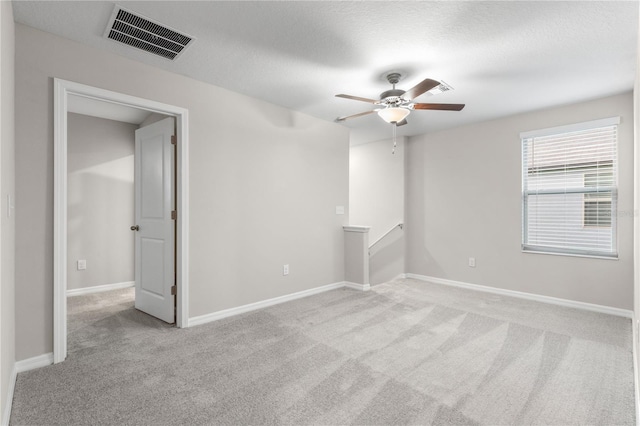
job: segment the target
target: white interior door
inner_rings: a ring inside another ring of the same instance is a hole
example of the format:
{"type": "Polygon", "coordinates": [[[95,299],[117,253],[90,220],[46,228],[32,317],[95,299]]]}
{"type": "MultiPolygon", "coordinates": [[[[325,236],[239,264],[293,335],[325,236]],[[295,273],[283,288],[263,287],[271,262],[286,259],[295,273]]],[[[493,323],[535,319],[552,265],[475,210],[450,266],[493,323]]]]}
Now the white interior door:
{"type": "Polygon", "coordinates": [[[174,146],[171,139],[174,134],[174,118],[167,118],[135,131],[135,223],[132,228],[135,232],[135,308],[169,323],[175,323],[175,296],[171,290],[175,283],[175,222],[171,215],[175,207],[174,195],[174,146]]]}

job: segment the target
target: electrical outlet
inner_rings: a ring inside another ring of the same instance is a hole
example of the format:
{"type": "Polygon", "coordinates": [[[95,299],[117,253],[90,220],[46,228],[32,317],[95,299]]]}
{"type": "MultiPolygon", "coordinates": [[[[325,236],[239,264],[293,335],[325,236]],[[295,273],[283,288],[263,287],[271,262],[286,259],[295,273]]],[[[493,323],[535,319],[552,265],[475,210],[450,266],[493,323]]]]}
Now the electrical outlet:
{"type": "Polygon", "coordinates": [[[290,265],[286,264],[284,265],[283,266],[283,276],[285,276],[289,274],[289,266],[290,265]]]}
{"type": "Polygon", "coordinates": [[[336,215],[344,215],[345,213],[345,207],[343,206],[336,206],[336,215]]]}
{"type": "Polygon", "coordinates": [[[476,265],[476,261],[474,257],[469,257],[469,259],[468,263],[469,267],[475,267],[476,265]]]}
{"type": "Polygon", "coordinates": [[[78,260],[77,263],[77,270],[86,270],[87,266],[86,260],[78,260]]]}

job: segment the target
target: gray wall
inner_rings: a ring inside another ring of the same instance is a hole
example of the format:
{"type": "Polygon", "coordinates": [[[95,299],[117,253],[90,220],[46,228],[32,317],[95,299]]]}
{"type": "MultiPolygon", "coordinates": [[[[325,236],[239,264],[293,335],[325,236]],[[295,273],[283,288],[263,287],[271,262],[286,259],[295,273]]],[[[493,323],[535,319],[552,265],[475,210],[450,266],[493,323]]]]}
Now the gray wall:
{"type": "Polygon", "coordinates": [[[11,2],[3,1],[0,5],[0,139],[0,238],[1,242],[0,253],[0,419],[4,418],[6,408],[7,396],[11,375],[15,362],[15,300],[14,296],[15,286],[14,266],[15,258],[15,213],[8,217],[7,195],[15,198],[14,148],[15,150],[14,117],[14,27],[12,7],[11,2]]]}
{"type": "MultiPolygon", "coordinates": [[[[404,179],[405,138],[401,137],[397,139],[397,148],[392,155],[393,141],[389,139],[353,146],[350,148],[349,171],[349,218],[352,225],[370,226],[369,244],[372,244],[397,224],[404,221],[405,186],[404,179]]],[[[389,280],[404,272],[404,233],[400,228],[396,228],[371,249],[370,262],[370,284],[378,284],[389,280]]]]}
{"type": "Polygon", "coordinates": [[[183,107],[189,109],[190,159],[190,265],[189,310],[193,317],[344,280],[344,242],[342,226],[348,223],[348,215],[335,215],[335,205],[346,206],[348,201],[348,129],[337,124],[323,121],[214,86],[206,84],[16,24],[16,190],[20,197],[17,215],[16,310],[17,360],[52,352],[53,232],[53,121],[52,76],[183,107]],[[290,264],[290,275],[282,276],[282,264],[290,264]]]}
{"type": "Polygon", "coordinates": [[[529,113],[411,138],[407,146],[406,184],[407,188],[406,234],[407,238],[407,272],[423,275],[627,309],[633,309],[633,190],[634,186],[633,153],[633,101],[631,92],[598,100],[529,113]],[[621,115],[622,121],[619,127],[619,159],[618,242],[619,260],[611,260],[521,253],[521,167],[520,132],[545,128],[621,115]],[[477,266],[473,269],[467,266],[469,257],[476,257],[477,266]]]}
{"type": "Polygon", "coordinates": [[[135,132],[137,125],[78,114],[68,113],[68,264],[67,289],[75,289],[134,281],[134,235],[129,228],[134,222],[134,160],[135,132]],[[76,262],[80,259],[87,260],[87,270],[78,270],[76,262]]]}

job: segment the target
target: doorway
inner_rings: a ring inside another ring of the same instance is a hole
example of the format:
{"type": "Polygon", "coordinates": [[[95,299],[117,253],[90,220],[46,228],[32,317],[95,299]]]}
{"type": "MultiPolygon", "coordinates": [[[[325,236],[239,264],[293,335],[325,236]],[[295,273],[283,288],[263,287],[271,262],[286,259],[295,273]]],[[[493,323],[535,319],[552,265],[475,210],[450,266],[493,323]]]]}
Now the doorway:
{"type": "Polygon", "coordinates": [[[54,363],[62,362],[67,356],[67,302],[66,298],[68,282],[67,266],[68,190],[67,174],[68,164],[68,141],[67,116],[70,100],[98,103],[103,107],[114,109],[128,108],[148,115],[150,113],[173,117],[175,121],[176,134],[175,163],[175,205],[178,213],[175,222],[175,266],[176,326],[182,328],[188,326],[188,113],[186,109],[59,79],[54,79],[54,272],[54,363]]]}
{"type": "MultiPolygon", "coordinates": [[[[174,152],[175,118],[128,107],[109,104],[106,109],[103,102],[70,95],[68,100],[67,133],[67,210],[68,242],[67,296],[84,296],[109,291],[135,286],[135,308],[171,324],[175,323],[175,298],[172,291],[175,281],[175,222],[170,215],[175,209],[175,175],[174,152]]],[[[71,306],[82,311],[83,306],[76,298],[67,301],[69,315],[71,306]]],[[[94,304],[102,299],[96,294],[92,297],[79,298],[94,304]]]]}

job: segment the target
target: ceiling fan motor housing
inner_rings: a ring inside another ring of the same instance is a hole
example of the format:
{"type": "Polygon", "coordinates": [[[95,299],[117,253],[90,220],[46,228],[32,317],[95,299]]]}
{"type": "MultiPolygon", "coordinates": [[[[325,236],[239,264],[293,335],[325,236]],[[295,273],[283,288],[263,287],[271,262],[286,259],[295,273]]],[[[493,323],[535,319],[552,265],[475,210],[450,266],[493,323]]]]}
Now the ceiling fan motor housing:
{"type": "Polygon", "coordinates": [[[391,89],[380,93],[380,103],[384,105],[389,105],[393,106],[402,104],[404,101],[401,96],[404,95],[405,91],[398,89],[391,89]]]}
{"type": "Polygon", "coordinates": [[[401,97],[405,92],[404,90],[396,89],[395,86],[400,80],[402,76],[399,72],[391,72],[385,76],[388,82],[393,85],[392,89],[385,91],[380,94],[380,104],[386,105],[390,107],[400,106],[404,101],[401,97]]]}

